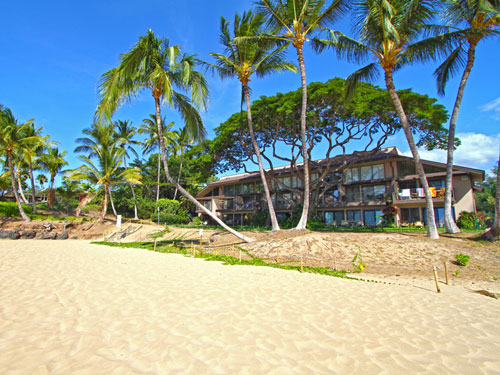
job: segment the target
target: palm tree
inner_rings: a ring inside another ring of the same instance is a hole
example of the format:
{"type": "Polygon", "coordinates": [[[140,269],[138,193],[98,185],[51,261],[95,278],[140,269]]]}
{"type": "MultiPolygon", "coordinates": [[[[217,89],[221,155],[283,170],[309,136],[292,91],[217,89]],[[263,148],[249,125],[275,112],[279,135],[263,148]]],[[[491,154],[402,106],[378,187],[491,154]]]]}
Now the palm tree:
{"type": "Polygon", "coordinates": [[[26,165],[31,182],[31,189],[32,201],[33,213],[36,214],[37,213],[35,180],[33,172],[37,159],[48,146],[50,145],[48,141],[49,136],[42,136],[42,127],[35,128],[34,123],[30,126],[25,128],[25,137],[30,137],[34,140],[29,146],[25,148],[23,153],[22,158],[26,165]]]}
{"type": "MultiPolygon", "coordinates": [[[[304,194],[302,214],[296,229],[305,231],[308,218],[310,202],[310,180],[309,159],[306,135],[307,131],[306,117],[307,107],[307,85],[303,47],[305,42],[317,31],[336,20],[346,9],[347,1],[341,0],[330,1],[326,7],[327,0],[260,0],[256,2],[259,11],[266,16],[269,26],[274,30],[279,30],[273,35],[263,35],[262,38],[273,38],[284,42],[288,45],[292,45],[296,50],[301,78],[302,96],[301,119],[301,134],[304,175],[304,194]]],[[[237,38],[242,41],[246,38],[237,38]]]]}
{"type": "Polygon", "coordinates": [[[138,43],[128,52],[122,55],[119,66],[105,73],[101,78],[99,89],[101,99],[96,112],[97,117],[101,120],[105,117],[110,118],[120,105],[144,89],[150,90],[155,101],[156,113],[156,121],[160,145],[160,152],[167,180],[194,204],[201,211],[210,217],[220,225],[241,239],[248,242],[252,240],[228,227],[222,220],[202,205],[190,194],[172,178],[169,172],[161,119],[161,107],[162,103],[179,111],[185,122],[185,125],[195,140],[201,140],[206,133],[200,115],[195,107],[205,108],[208,95],[206,79],[195,69],[195,57],[187,55],[181,55],[180,47],[176,45],[170,47],[168,39],[157,39],[150,29],[147,35],[140,37],[138,43]],[[186,95],[182,92],[190,93],[192,103],[186,95]]]}
{"type": "MultiPolygon", "coordinates": [[[[500,233],[500,153],[499,154],[499,158],[497,168],[496,182],[496,186],[495,205],[494,204],[495,209],[494,224],[493,223],[492,234],[494,240],[499,239],[500,233]]],[[[499,150],[500,152],[500,147],[499,146],[499,150]]]]}
{"type": "MultiPolygon", "coordinates": [[[[140,144],[140,142],[132,139],[138,130],[134,127],[133,127],[131,122],[118,120],[114,123],[115,127],[115,140],[118,146],[126,150],[123,157],[124,167],[127,168],[127,160],[128,155],[127,151],[129,151],[137,157],[138,155],[134,148],[131,146],[140,144]]],[[[130,184],[130,186],[134,202],[134,218],[138,220],[137,209],[137,205],[135,193],[133,185],[130,184]]]]}
{"type": "Polygon", "coordinates": [[[22,219],[27,222],[32,221],[26,214],[23,209],[15,182],[15,173],[13,159],[13,154],[23,149],[30,144],[31,140],[32,139],[24,137],[25,128],[30,126],[34,120],[30,120],[22,124],[18,124],[18,122],[14,117],[10,109],[7,108],[0,105],[0,124],[2,131],[0,135],[0,150],[6,154],[8,167],[10,172],[10,177],[13,193],[22,219]]]}
{"type": "Polygon", "coordinates": [[[36,181],[41,185],[39,186],[43,189],[44,184],[48,182],[48,180],[46,176],[42,174],[40,174],[36,177],[36,181]]]}
{"type": "MultiPolygon", "coordinates": [[[[156,118],[155,114],[151,114],[150,117],[143,120],[143,124],[138,128],[138,133],[147,135],[146,139],[143,143],[143,154],[148,154],[157,151],[158,153],[157,182],[156,197],[156,201],[159,201],[160,191],[161,160],[159,151],[160,147],[158,136],[158,127],[156,124],[156,118]]],[[[165,146],[175,145],[178,138],[178,133],[174,131],[170,130],[174,125],[174,121],[165,125],[165,119],[164,116],[161,120],[161,124],[165,146]]]]}
{"type": "MultiPolygon", "coordinates": [[[[393,72],[407,64],[426,61],[434,59],[451,48],[458,38],[458,34],[450,33],[433,35],[424,39],[420,37],[423,32],[435,32],[444,28],[427,25],[435,14],[431,1],[413,0],[364,0],[356,2],[352,16],[355,30],[360,37],[359,41],[348,37],[339,32],[331,31],[329,41],[323,41],[323,45],[331,45],[340,57],[346,58],[349,62],[362,63],[372,57],[375,61],[351,74],[346,80],[345,95],[347,101],[351,98],[357,84],[360,80],[374,81],[378,76],[380,66],[384,73],[385,83],[396,110],[413,156],[421,185],[425,190],[427,225],[427,235],[431,238],[439,238],[435,221],[432,197],[417,147],[415,143],[408,119],[394,84],[393,72]]],[[[317,48],[321,49],[322,45],[317,44],[317,48]]]]}
{"type": "Polygon", "coordinates": [[[62,168],[68,163],[63,159],[66,155],[66,151],[61,151],[56,147],[52,147],[47,150],[47,153],[42,154],[40,157],[40,163],[43,168],[50,174],[50,178],[48,200],[48,207],[52,210],[55,199],[55,191],[53,187],[54,186],[55,178],[62,170],[62,168]]]}
{"type": "Polygon", "coordinates": [[[279,226],[264,170],[259,146],[255,138],[251,110],[249,83],[252,74],[262,77],[277,72],[288,70],[297,72],[296,66],[284,60],[284,50],[286,46],[278,47],[276,40],[263,39],[259,40],[254,38],[262,33],[266,20],[262,14],[252,14],[252,12],[245,12],[241,18],[237,13],[234,18],[233,31],[233,37],[229,29],[229,22],[221,16],[220,35],[220,40],[225,48],[224,54],[210,53],[216,60],[217,65],[213,66],[221,78],[236,77],[240,80],[242,87],[242,94],[246,103],[248,126],[252,144],[255,151],[271,220],[273,231],[280,231],[279,226]],[[244,38],[238,43],[234,43],[233,38],[244,38]],[[245,37],[254,37],[249,40],[245,37]]]}
{"type": "Polygon", "coordinates": [[[435,72],[439,93],[444,95],[446,85],[450,77],[459,72],[459,68],[463,68],[462,74],[450,121],[449,128],[447,154],[447,169],[444,208],[444,222],[447,233],[456,233],[461,232],[452,217],[453,161],[455,142],[455,133],[457,120],[466,84],[474,64],[477,45],[483,39],[499,35],[498,27],[500,22],[500,1],[496,0],[444,0],[444,18],[452,25],[458,27],[462,37],[458,47],[454,50],[450,54],[435,72]]]}
{"type": "Polygon", "coordinates": [[[78,168],[69,172],[69,178],[72,180],[86,180],[95,185],[101,185],[104,191],[101,211],[100,216],[100,221],[104,221],[107,208],[107,199],[112,185],[125,183],[134,184],[140,184],[140,171],[135,168],[121,168],[125,150],[114,144],[110,145],[105,145],[92,146],[92,153],[97,161],[97,163],[93,162],[89,156],[79,156],[79,158],[84,164],[78,168]]]}
{"type": "MultiPolygon", "coordinates": [[[[173,143],[174,147],[174,153],[179,152],[180,154],[179,173],[178,171],[177,183],[180,184],[180,180],[181,178],[183,165],[184,155],[187,147],[191,146],[195,142],[190,136],[185,127],[180,131],[174,131],[177,136],[177,140],[176,143],[173,143]]],[[[178,190],[176,187],[174,194],[173,199],[176,200],[178,190]]]]}

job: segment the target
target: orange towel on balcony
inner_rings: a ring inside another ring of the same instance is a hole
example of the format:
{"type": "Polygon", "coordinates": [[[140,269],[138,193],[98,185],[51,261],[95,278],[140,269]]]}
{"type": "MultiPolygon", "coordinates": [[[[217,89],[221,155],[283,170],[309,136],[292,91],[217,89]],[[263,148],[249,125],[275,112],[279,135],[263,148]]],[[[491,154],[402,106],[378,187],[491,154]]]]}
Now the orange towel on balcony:
{"type": "Polygon", "coordinates": [[[434,197],[438,196],[437,195],[437,191],[436,187],[430,187],[431,196],[434,197]]]}

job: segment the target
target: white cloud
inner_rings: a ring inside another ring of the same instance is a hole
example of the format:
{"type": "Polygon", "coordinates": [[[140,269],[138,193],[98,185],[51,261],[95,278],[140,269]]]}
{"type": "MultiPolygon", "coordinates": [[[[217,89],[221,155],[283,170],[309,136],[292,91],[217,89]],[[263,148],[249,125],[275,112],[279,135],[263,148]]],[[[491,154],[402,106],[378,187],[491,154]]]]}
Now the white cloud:
{"type": "Polygon", "coordinates": [[[493,116],[491,116],[495,119],[500,120],[500,97],[496,99],[479,107],[480,110],[484,112],[488,112],[493,111],[493,116]]]}
{"type": "MultiPolygon", "coordinates": [[[[457,136],[461,141],[461,145],[456,150],[454,154],[454,164],[474,168],[486,170],[488,172],[495,165],[498,160],[499,154],[500,134],[492,135],[488,135],[477,133],[467,132],[469,133],[458,133],[457,136]]],[[[446,163],[447,158],[446,150],[436,150],[428,151],[420,148],[419,152],[422,159],[446,163]]],[[[408,156],[412,156],[410,150],[403,153],[408,156]]]]}

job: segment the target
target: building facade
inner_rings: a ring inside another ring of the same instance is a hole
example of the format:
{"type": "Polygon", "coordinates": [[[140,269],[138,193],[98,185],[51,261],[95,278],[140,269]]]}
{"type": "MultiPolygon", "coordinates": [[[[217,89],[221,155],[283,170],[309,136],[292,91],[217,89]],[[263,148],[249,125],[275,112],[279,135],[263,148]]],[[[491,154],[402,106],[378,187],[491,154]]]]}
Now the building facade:
{"type": "MultiPolygon", "coordinates": [[[[391,204],[399,208],[395,220],[397,225],[425,224],[426,220],[424,191],[420,184],[413,159],[404,155],[395,147],[389,147],[367,157],[355,158],[349,155],[312,163],[311,171],[312,201],[317,214],[327,225],[374,226],[381,224],[383,210],[391,204]],[[349,162],[346,168],[342,168],[346,161],[349,162]],[[328,164],[328,170],[321,167],[328,164]]],[[[247,225],[252,214],[267,209],[259,172],[253,172],[224,177],[204,188],[196,197],[205,207],[213,212],[229,225],[247,225]]],[[[299,166],[295,170],[285,167],[275,169],[271,172],[273,177],[268,179],[274,206],[279,219],[290,216],[295,205],[300,202],[300,194],[303,182],[299,166]]],[[[474,186],[484,180],[484,171],[460,166],[453,166],[453,206],[456,216],[463,211],[475,212],[474,186]]],[[[446,164],[423,160],[424,167],[433,197],[436,221],[439,226],[443,226],[446,164]]]]}

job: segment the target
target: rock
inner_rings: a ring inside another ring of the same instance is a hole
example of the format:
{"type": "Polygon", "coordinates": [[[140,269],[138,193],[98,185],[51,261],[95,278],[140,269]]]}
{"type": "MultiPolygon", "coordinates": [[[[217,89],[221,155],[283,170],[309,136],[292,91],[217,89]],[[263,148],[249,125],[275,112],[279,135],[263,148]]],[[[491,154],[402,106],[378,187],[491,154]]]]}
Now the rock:
{"type": "Polygon", "coordinates": [[[20,236],[19,232],[15,231],[9,231],[8,238],[11,239],[19,239],[20,237],[20,236]]]}
{"type": "Polygon", "coordinates": [[[33,239],[35,238],[37,233],[33,230],[26,230],[21,232],[21,238],[24,239],[33,239]]]}
{"type": "Polygon", "coordinates": [[[0,239],[4,239],[9,238],[9,231],[3,230],[4,229],[0,230],[0,239]]]}
{"type": "Polygon", "coordinates": [[[57,233],[51,232],[43,232],[40,238],[43,239],[56,239],[57,237],[57,233]]]}
{"type": "Polygon", "coordinates": [[[65,240],[69,238],[68,232],[64,231],[63,232],[57,235],[57,239],[60,240],[65,240]]]}

